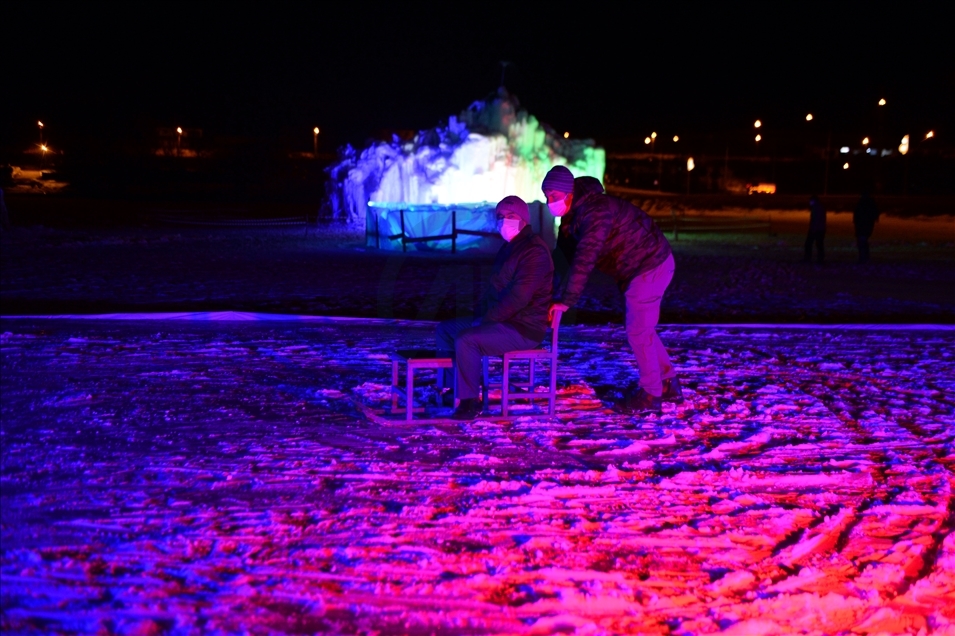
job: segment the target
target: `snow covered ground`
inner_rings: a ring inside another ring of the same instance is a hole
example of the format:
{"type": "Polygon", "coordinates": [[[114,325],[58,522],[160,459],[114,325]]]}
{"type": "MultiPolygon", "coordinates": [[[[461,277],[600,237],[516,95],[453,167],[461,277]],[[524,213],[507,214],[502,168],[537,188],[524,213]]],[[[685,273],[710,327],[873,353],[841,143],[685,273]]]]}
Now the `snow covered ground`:
{"type": "Polygon", "coordinates": [[[0,322],[2,472],[0,476],[0,625],[5,633],[244,633],[515,634],[722,633],[726,634],[955,633],[955,330],[914,328],[663,326],[660,330],[684,379],[688,401],[645,420],[614,415],[598,400],[636,380],[621,328],[597,325],[562,328],[559,415],[445,425],[376,425],[359,416],[352,399],[379,406],[387,400],[390,371],[386,354],[399,347],[428,346],[433,326],[427,323],[50,320],[19,318],[0,322]]]}

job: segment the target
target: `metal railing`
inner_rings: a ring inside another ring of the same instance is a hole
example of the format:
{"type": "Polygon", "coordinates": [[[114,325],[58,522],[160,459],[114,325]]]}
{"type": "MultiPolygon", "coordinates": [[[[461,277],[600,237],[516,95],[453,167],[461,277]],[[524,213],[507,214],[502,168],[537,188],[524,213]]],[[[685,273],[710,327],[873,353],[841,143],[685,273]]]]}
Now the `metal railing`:
{"type": "Polygon", "coordinates": [[[680,232],[686,233],[701,232],[731,232],[757,230],[764,230],[771,234],[771,217],[767,216],[765,221],[744,218],[738,219],[718,218],[703,216],[686,216],[685,210],[673,205],[668,216],[655,215],[650,216],[662,231],[672,233],[674,240],[678,240],[680,232]]]}

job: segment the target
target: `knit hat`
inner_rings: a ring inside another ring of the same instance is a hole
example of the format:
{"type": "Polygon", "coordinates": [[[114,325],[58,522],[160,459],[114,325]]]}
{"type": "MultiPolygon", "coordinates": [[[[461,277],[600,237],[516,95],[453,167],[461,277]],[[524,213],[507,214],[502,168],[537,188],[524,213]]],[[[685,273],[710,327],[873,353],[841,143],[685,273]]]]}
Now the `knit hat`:
{"type": "Polygon", "coordinates": [[[506,197],[499,202],[496,207],[496,213],[505,217],[509,215],[516,216],[528,224],[530,223],[529,211],[526,202],[519,197],[511,195],[506,197]]]}
{"type": "Polygon", "coordinates": [[[574,178],[570,170],[562,165],[557,165],[550,170],[545,177],[542,183],[542,192],[554,191],[564,193],[570,193],[574,191],[574,178]]]}

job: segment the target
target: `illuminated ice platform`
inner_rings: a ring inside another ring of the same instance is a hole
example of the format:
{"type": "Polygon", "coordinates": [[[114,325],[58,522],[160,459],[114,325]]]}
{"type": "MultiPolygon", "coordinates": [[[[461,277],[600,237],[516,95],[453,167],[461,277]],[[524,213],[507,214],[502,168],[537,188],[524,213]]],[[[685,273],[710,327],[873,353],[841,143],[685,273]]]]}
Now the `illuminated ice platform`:
{"type": "Polygon", "coordinates": [[[395,136],[389,141],[374,142],[360,152],[348,145],[341,150],[340,161],[328,169],[327,206],[334,217],[356,226],[364,224],[369,246],[403,250],[456,250],[500,244],[495,232],[494,204],[507,196],[516,195],[530,203],[533,228],[551,242],[555,221],[540,202],[543,197],[539,184],[554,165],[566,165],[575,176],[590,176],[603,180],[606,153],[590,139],[577,139],[568,132],[560,134],[520,108],[517,98],[502,88],[433,129],[421,131],[408,141],[395,136]]]}
{"type": "MultiPolygon", "coordinates": [[[[366,224],[366,246],[391,251],[450,251],[454,253],[460,250],[473,249],[492,251],[500,247],[503,241],[496,228],[495,203],[451,204],[419,204],[379,202],[368,202],[366,224]]],[[[532,230],[536,234],[541,235],[550,247],[554,248],[557,226],[556,220],[541,202],[531,202],[529,206],[532,230]]]]}

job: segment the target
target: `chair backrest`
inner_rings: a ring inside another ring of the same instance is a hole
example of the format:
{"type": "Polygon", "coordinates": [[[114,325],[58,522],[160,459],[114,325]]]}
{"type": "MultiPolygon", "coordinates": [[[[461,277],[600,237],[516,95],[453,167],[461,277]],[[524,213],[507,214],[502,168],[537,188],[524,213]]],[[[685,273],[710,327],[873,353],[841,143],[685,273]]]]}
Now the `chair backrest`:
{"type": "Polygon", "coordinates": [[[558,349],[558,333],[563,311],[555,310],[553,318],[551,322],[552,336],[551,354],[556,358],[558,349]]]}

